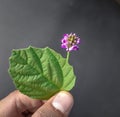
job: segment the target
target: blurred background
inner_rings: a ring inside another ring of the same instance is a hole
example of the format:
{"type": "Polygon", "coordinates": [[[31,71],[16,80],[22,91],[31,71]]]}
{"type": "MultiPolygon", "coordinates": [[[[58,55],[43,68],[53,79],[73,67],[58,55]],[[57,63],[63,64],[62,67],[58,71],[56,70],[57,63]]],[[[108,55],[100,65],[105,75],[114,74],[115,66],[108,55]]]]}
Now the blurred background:
{"type": "Polygon", "coordinates": [[[55,0],[0,0],[0,100],[6,96],[15,89],[11,79],[8,73],[9,63],[8,59],[11,54],[12,49],[26,48],[30,45],[37,47],[43,47],[48,46],[54,49],[65,57],[66,51],[60,48],[60,41],[64,33],[69,33],[74,32],[81,37],[81,42],[79,51],[71,53],[70,62],[73,65],[77,79],[75,87],[73,88],[71,92],[75,99],[75,103],[73,108],[70,114],[70,117],[120,117],[120,4],[119,0],[55,0]]]}

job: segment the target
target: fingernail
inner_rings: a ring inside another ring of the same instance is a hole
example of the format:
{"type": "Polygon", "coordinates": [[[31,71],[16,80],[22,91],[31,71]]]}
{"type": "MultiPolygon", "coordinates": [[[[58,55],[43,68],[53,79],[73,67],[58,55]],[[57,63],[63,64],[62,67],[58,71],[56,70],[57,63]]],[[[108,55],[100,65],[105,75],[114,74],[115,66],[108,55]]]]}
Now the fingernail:
{"type": "Polygon", "coordinates": [[[68,93],[63,91],[59,93],[58,93],[55,98],[54,98],[52,103],[53,107],[62,112],[63,113],[69,113],[73,105],[73,97],[68,93]]]}

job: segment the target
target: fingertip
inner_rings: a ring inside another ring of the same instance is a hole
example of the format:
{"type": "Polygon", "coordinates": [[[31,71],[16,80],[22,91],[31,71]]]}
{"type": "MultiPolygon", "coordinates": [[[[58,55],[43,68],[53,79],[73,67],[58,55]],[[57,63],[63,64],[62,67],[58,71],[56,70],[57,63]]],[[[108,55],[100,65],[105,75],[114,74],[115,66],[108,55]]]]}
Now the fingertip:
{"type": "Polygon", "coordinates": [[[74,101],[73,97],[70,93],[65,91],[62,91],[58,93],[53,100],[52,104],[54,108],[55,108],[64,114],[68,114],[67,115],[69,114],[74,103],[74,101]]]}
{"type": "Polygon", "coordinates": [[[73,97],[70,93],[65,91],[62,91],[58,93],[52,97],[47,101],[46,102],[46,103],[39,108],[33,115],[33,117],[38,117],[36,116],[45,117],[68,117],[68,116],[70,112],[74,102],[73,97]]]}

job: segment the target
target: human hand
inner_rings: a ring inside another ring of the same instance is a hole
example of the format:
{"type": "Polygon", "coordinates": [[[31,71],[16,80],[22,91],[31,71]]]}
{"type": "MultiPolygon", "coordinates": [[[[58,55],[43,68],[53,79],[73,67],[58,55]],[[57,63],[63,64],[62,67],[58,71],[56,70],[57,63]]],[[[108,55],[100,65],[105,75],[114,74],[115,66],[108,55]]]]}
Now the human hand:
{"type": "Polygon", "coordinates": [[[14,91],[2,100],[0,102],[0,117],[66,117],[68,116],[71,109],[73,105],[73,98],[71,94],[67,92],[63,91],[60,92],[54,96],[49,99],[50,100],[44,101],[38,100],[29,98],[28,96],[24,95],[18,91],[14,91]]]}

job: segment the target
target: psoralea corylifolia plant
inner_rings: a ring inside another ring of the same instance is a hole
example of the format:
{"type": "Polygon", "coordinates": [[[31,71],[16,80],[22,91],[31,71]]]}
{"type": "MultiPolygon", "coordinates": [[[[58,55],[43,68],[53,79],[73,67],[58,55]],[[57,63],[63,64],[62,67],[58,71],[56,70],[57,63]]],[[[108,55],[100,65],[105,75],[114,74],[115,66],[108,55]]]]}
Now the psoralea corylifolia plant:
{"type": "Polygon", "coordinates": [[[9,59],[10,66],[9,67],[9,73],[17,89],[24,94],[32,98],[39,99],[47,99],[49,98],[58,92],[62,90],[67,91],[71,90],[74,87],[75,83],[76,77],[74,73],[73,67],[70,65],[68,61],[69,57],[69,53],[73,50],[78,50],[78,45],[80,42],[80,38],[75,35],[77,34],[73,33],[69,33],[71,34],[65,34],[61,41],[62,42],[61,47],[66,49],[67,53],[67,58],[63,58],[59,53],[52,49],[48,47],[42,48],[38,48],[30,46],[27,48],[18,49],[14,49],[12,50],[12,54],[9,59]]]}

